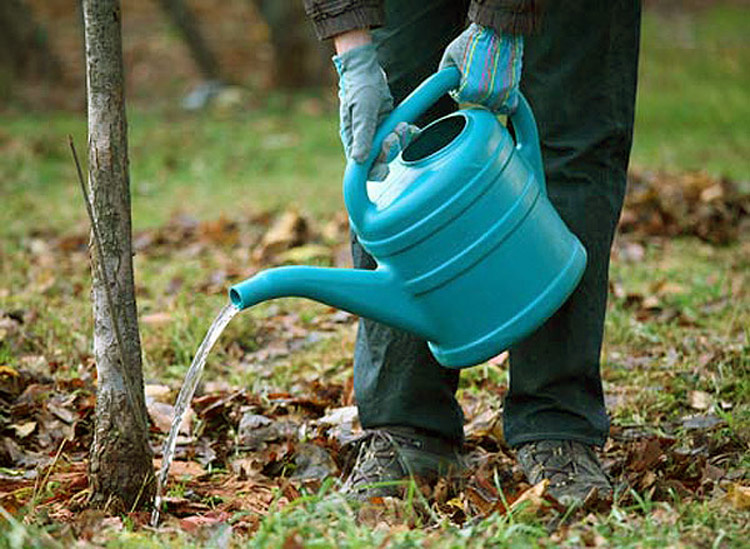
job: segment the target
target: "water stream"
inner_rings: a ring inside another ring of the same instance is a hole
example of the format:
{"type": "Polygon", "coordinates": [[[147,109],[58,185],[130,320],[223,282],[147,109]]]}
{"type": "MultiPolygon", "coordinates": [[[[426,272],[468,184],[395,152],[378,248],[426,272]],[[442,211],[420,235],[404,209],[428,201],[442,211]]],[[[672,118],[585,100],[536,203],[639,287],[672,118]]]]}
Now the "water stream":
{"type": "Polygon", "coordinates": [[[221,310],[212,324],[198,349],[187,373],[175,405],[175,413],[168,437],[164,444],[162,455],[162,465],[157,478],[157,484],[151,521],[151,526],[156,527],[158,524],[163,496],[163,490],[166,483],[169,470],[175,452],[177,435],[185,413],[194,394],[201,376],[208,354],[228,324],[240,310],[230,303],[221,310]]]}

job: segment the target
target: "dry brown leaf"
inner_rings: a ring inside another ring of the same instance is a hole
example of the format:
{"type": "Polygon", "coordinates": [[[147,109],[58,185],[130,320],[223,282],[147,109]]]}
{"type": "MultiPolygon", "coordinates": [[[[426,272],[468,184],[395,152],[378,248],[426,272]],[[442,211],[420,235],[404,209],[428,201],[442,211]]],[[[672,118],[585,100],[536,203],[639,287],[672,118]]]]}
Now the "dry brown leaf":
{"type": "Polygon", "coordinates": [[[27,437],[33,433],[37,426],[37,423],[34,421],[27,422],[12,426],[16,433],[17,437],[22,439],[27,437]]]}
{"type": "Polygon", "coordinates": [[[150,398],[158,401],[165,402],[169,399],[171,392],[171,388],[165,385],[151,384],[145,384],[144,389],[145,396],[148,400],[150,398]]]}
{"type": "MultiPolygon", "coordinates": [[[[205,469],[198,463],[194,461],[180,461],[176,460],[171,463],[169,471],[169,478],[180,479],[199,477],[205,474],[205,469]]],[[[155,469],[159,470],[161,469],[162,459],[155,458],[153,462],[155,469]]]]}
{"type": "Polygon", "coordinates": [[[707,393],[703,391],[698,390],[694,390],[689,393],[688,397],[689,405],[693,408],[699,410],[706,410],[710,408],[712,404],[712,397],[707,393]]]}
{"type": "Polygon", "coordinates": [[[226,512],[211,512],[204,515],[196,515],[190,516],[180,519],[180,527],[187,532],[191,533],[195,533],[203,528],[213,526],[217,524],[224,523],[230,519],[231,515],[226,512]]]}
{"type": "Polygon", "coordinates": [[[334,408],[327,411],[326,415],[318,419],[318,423],[322,425],[335,426],[345,424],[353,424],[358,421],[358,411],[357,406],[346,406],[344,407],[334,408]]]}
{"type": "MultiPolygon", "coordinates": [[[[149,399],[147,401],[147,408],[148,414],[154,424],[160,432],[165,433],[169,432],[175,413],[174,407],[170,404],[149,399]]],[[[189,435],[191,431],[191,425],[194,414],[192,409],[188,408],[182,418],[179,429],[179,433],[189,435]]]]}
{"type": "Polygon", "coordinates": [[[231,245],[236,243],[238,239],[238,232],[236,223],[220,216],[217,220],[206,221],[199,224],[198,228],[198,232],[200,240],[209,243],[223,245],[231,245]]]}
{"type": "Polygon", "coordinates": [[[510,508],[512,512],[530,513],[535,513],[549,505],[547,501],[544,497],[546,495],[549,484],[549,479],[543,479],[542,481],[524,491],[512,504],[510,508]]]}
{"type": "Polygon", "coordinates": [[[729,487],[727,493],[726,498],[733,507],[738,510],[745,511],[750,510],[750,486],[746,486],[733,483],[729,487]]]}
{"type": "Polygon", "coordinates": [[[253,260],[260,262],[264,261],[287,249],[304,244],[309,238],[309,223],[298,213],[294,211],[286,211],[275,222],[271,228],[265,233],[258,247],[253,253],[253,260]]]}
{"type": "Polygon", "coordinates": [[[348,216],[342,211],[336,213],[330,221],[324,225],[321,234],[324,240],[331,243],[339,243],[348,242],[349,228],[348,216]]]}
{"type": "Polygon", "coordinates": [[[502,411],[490,408],[480,413],[469,422],[465,427],[465,431],[467,439],[478,439],[489,438],[500,443],[503,439],[502,411]]]}
{"type": "Polygon", "coordinates": [[[695,235],[711,243],[725,244],[736,240],[740,234],[741,228],[750,211],[750,196],[731,180],[714,178],[703,172],[683,173],[643,172],[631,169],[629,190],[620,224],[622,232],[634,232],[644,235],[656,235],[671,236],[683,234],[695,235]]]}
{"type": "Polygon", "coordinates": [[[0,365],[0,376],[20,377],[19,376],[20,374],[12,367],[8,365],[0,365]]]}
{"type": "Polygon", "coordinates": [[[664,454],[659,440],[655,438],[642,439],[637,441],[632,450],[632,460],[630,466],[631,470],[635,472],[643,472],[648,470],[655,466],[661,459],[664,454]]]}

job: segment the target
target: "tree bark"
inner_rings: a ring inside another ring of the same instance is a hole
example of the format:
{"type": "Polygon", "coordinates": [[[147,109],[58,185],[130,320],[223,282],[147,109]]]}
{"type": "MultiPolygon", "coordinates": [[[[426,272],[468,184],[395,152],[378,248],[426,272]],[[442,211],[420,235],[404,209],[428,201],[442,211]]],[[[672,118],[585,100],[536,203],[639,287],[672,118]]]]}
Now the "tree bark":
{"type": "Polygon", "coordinates": [[[325,85],[330,83],[331,73],[330,50],[317,39],[304,11],[303,3],[299,0],[253,0],[257,9],[269,27],[274,59],[274,67],[273,80],[275,85],[285,88],[296,88],[325,85]]]}
{"type": "Polygon", "coordinates": [[[149,502],[154,489],[152,455],[149,445],[142,374],[141,353],[133,275],[130,200],[121,31],[120,0],[83,0],[86,55],[89,149],[89,192],[93,209],[94,235],[99,241],[92,254],[93,285],[94,347],[98,378],[94,437],[90,455],[91,504],[112,511],[126,511],[149,502]]]}
{"type": "Polygon", "coordinates": [[[180,32],[189,49],[192,57],[206,80],[221,80],[220,68],[215,56],[207,44],[202,34],[195,18],[183,0],[158,0],[163,10],[180,32]]]}

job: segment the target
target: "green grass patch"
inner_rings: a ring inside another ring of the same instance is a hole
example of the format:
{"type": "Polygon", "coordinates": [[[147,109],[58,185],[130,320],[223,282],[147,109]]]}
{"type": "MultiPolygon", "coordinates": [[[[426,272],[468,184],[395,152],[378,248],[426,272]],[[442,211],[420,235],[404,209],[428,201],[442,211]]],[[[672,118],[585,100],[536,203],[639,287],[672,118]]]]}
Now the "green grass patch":
{"type": "Polygon", "coordinates": [[[672,9],[662,12],[656,10],[645,12],[643,28],[633,159],[638,165],[669,170],[705,170],[715,175],[723,175],[745,181],[750,177],[750,93],[750,43],[746,22],[750,13],[746,7],[738,3],[717,3],[700,10],[672,9]]]}

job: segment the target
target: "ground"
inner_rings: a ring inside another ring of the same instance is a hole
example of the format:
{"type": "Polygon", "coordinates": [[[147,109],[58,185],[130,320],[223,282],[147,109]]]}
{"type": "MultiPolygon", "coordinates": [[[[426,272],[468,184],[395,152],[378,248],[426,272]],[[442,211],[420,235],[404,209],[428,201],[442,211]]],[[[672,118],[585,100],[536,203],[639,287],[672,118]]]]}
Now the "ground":
{"type": "MultiPolygon", "coordinates": [[[[628,202],[613,254],[603,374],[613,430],[601,457],[618,490],[614,507],[569,514],[538,487],[527,486],[501,436],[501,398],[508,386],[505,355],[464,373],[458,395],[466,414],[467,450],[472,466],[460,477],[407,487],[407,506],[388,499],[359,510],[332,495],[343,464],[339,448],[357,429],[351,385],[351,350],[356,324],[350,315],[304,300],[278,300],[234,318],[212,353],[178,447],[160,528],[149,528],[147,510],[111,516],[87,509],[86,454],[90,440],[96,371],[91,352],[87,221],[66,143],[70,133],[83,154],[86,120],[75,110],[34,111],[12,104],[0,116],[0,186],[2,190],[0,282],[0,546],[204,546],[529,546],[743,546],[750,531],[750,289],[748,91],[750,61],[743,24],[748,9],[731,4],[702,3],[698,9],[646,13],[636,136],[628,202]]],[[[251,80],[239,101],[197,113],[185,113],[162,97],[153,105],[144,88],[136,87],[129,112],[136,276],[152,442],[158,461],[177,391],[200,340],[225,301],[227,286],[266,267],[287,263],[348,266],[347,229],[340,196],[341,159],[334,98],[326,92],[260,95],[251,80]]],[[[189,88],[190,72],[182,69],[164,93],[189,88]]]]}

